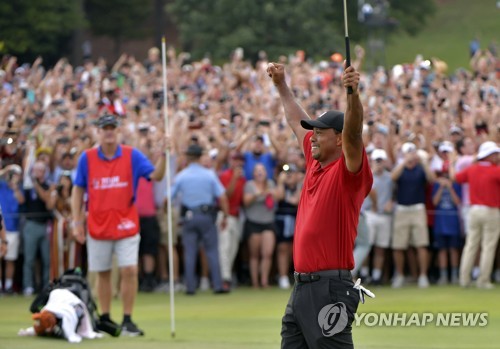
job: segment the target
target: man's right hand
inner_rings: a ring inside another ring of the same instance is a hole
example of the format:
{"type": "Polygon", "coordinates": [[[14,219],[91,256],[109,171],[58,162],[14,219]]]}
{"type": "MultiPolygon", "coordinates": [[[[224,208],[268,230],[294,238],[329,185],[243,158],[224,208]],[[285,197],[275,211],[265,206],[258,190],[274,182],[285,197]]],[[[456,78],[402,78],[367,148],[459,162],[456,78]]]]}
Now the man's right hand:
{"type": "Polygon", "coordinates": [[[269,63],[267,69],[268,76],[272,78],[273,83],[277,86],[280,85],[285,82],[285,68],[283,64],[275,63],[269,63]]]}
{"type": "Polygon", "coordinates": [[[72,231],[73,236],[77,242],[81,243],[79,244],[84,244],[86,239],[85,236],[85,230],[83,224],[78,224],[80,225],[74,225],[72,231]]]}

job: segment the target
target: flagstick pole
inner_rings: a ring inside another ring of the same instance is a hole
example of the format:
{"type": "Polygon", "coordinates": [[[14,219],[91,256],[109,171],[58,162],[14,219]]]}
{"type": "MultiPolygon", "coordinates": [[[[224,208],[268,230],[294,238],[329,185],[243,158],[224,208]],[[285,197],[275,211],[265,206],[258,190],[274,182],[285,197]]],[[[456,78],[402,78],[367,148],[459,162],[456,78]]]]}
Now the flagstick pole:
{"type": "MultiPolygon", "coordinates": [[[[173,249],[172,226],[172,210],[171,189],[170,156],[170,148],[166,152],[166,165],[167,187],[167,210],[168,232],[168,244],[169,266],[169,272],[170,280],[169,284],[170,302],[171,334],[171,338],[175,338],[175,318],[174,287],[173,249]]],[[[163,101],[164,121],[165,135],[169,137],[171,136],[168,114],[168,101],[167,78],[166,51],[166,42],[165,37],[162,37],[162,60],[163,82],[163,101]]]]}

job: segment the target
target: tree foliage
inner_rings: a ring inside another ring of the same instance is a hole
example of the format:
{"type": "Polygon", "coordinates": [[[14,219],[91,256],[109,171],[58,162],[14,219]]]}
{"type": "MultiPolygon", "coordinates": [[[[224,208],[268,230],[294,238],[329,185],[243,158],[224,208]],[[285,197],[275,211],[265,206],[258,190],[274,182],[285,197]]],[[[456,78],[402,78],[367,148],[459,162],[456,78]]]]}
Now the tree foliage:
{"type": "Polygon", "coordinates": [[[109,36],[115,41],[115,50],[117,54],[121,53],[121,43],[126,39],[138,39],[143,38],[148,34],[144,28],[144,24],[151,12],[152,6],[151,0],[86,0],[85,7],[91,30],[96,36],[109,36]]]}
{"type": "Polygon", "coordinates": [[[331,0],[280,0],[276,1],[260,0],[215,0],[211,1],[189,0],[175,0],[166,8],[176,22],[183,48],[190,51],[197,58],[209,52],[214,58],[224,59],[237,47],[244,47],[247,56],[255,58],[259,50],[265,49],[271,58],[290,53],[298,49],[302,49],[309,53],[322,54],[331,53],[333,48],[342,44],[342,40],[330,19],[334,11],[331,0]]]}
{"type": "MultiPolygon", "coordinates": [[[[249,57],[255,58],[259,50],[265,49],[272,60],[283,54],[289,54],[299,49],[305,50],[309,55],[327,57],[331,52],[344,52],[344,17],[342,0],[181,0],[173,0],[167,7],[167,11],[176,23],[183,49],[188,50],[198,59],[209,52],[215,59],[225,59],[237,47],[243,47],[249,57]]],[[[400,22],[400,28],[411,34],[415,34],[425,22],[425,18],[434,11],[434,0],[409,1],[405,0],[390,0],[391,7],[390,15],[400,22]]],[[[358,1],[347,1],[348,11],[349,35],[351,40],[362,41],[366,35],[368,29],[358,22],[358,1]]]]}
{"type": "Polygon", "coordinates": [[[390,0],[390,15],[397,19],[400,24],[400,29],[412,36],[415,36],[424,26],[428,18],[436,12],[436,5],[434,0],[421,0],[417,1],[399,0],[390,0]]]}
{"type": "Polygon", "coordinates": [[[16,55],[25,59],[30,60],[39,55],[43,56],[46,61],[52,61],[66,53],[74,30],[83,24],[83,14],[79,12],[77,1],[59,0],[1,0],[0,5],[0,41],[3,47],[3,51],[16,55]]]}

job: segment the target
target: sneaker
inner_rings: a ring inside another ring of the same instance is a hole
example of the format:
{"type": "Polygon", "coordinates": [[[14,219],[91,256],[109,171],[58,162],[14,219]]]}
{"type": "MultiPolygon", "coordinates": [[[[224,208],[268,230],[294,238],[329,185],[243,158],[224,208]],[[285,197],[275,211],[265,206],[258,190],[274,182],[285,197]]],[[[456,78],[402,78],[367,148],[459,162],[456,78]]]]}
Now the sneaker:
{"type": "Polygon", "coordinates": [[[230,290],[228,289],[221,288],[223,289],[216,290],[215,289],[214,294],[218,295],[225,294],[229,294],[230,292],[230,290]]]}
{"type": "Polygon", "coordinates": [[[121,336],[120,335],[122,331],[122,327],[110,319],[104,319],[100,318],[97,322],[97,329],[100,331],[107,333],[112,336],[115,337],[121,336]]]}
{"type": "Polygon", "coordinates": [[[489,289],[493,289],[496,287],[490,282],[486,282],[484,283],[477,283],[477,288],[482,289],[491,290],[489,289]]]}
{"type": "Polygon", "coordinates": [[[126,322],[122,323],[122,328],[121,335],[124,336],[129,336],[133,337],[138,336],[144,336],[144,332],[140,329],[132,322],[126,322]]]}
{"type": "Polygon", "coordinates": [[[154,291],[156,286],[156,282],[153,280],[144,280],[139,287],[139,291],[142,292],[146,293],[150,293],[154,291]]]}
{"type": "Polygon", "coordinates": [[[403,286],[404,282],[404,276],[400,275],[396,275],[393,280],[392,283],[392,288],[401,288],[403,286]]]}
{"type": "Polygon", "coordinates": [[[437,285],[447,285],[448,283],[448,279],[445,275],[444,277],[440,277],[437,281],[437,285]]]}
{"type": "Polygon", "coordinates": [[[427,288],[429,287],[429,283],[428,279],[426,275],[420,275],[418,279],[418,287],[421,288],[427,288]]]}
{"type": "Polygon", "coordinates": [[[206,291],[210,289],[210,283],[208,278],[206,277],[202,277],[200,280],[200,286],[199,284],[200,291],[206,291]]]}
{"type": "Polygon", "coordinates": [[[289,276],[281,276],[279,279],[279,288],[285,290],[290,288],[291,287],[289,278],[287,277],[289,276]]]}
{"type": "Polygon", "coordinates": [[[179,282],[176,282],[174,285],[174,292],[178,293],[180,292],[184,292],[186,289],[185,285],[179,282]]]}
{"type": "Polygon", "coordinates": [[[29,297],[33,295],[34,294],[34,290],[33,287],[27,287],[23,290],[23,294],[25,297],[29,297]]]}
{"type": "Polygon", "coordinates": [[[500,269],[496,269],[494,275],[494,280],[496,283],[500,283],[500,269]]]}
{"type": "Polygon", "coordinates": [[[464,288],[468,288],[471,284],[470,280],[466,280],[461,278],[460,277],[459,282],[460,287],[464,288]]]}
{"type": "Polygon", "coordinates": [[[232,288],[232,284],[230,280],[223,280],[223,284],[222,288],[227,290],[231,290],[232,288]]]}
{"type": "Polygon", "coordinates": [[[159,293],[167,293],[169,292],[169,288],[170,286],[168,282],[161,282],[160,284],[155,287],[154,292],[159,293]]]}

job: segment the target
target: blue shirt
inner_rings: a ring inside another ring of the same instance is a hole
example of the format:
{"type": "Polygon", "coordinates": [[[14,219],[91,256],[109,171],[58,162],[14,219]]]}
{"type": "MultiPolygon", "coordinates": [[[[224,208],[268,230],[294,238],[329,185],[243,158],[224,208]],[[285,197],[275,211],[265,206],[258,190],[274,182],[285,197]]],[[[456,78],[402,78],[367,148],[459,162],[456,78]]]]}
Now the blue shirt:
{"type": "Polygon", "coordinates": [[[172,198],[176,198],[177,195],[181,194],[181,203],[188,208],[194,208],[203,205],[213,205],[216,199],[223,195],[226,190],[215,173],[215,172],[204,167],[197,163],[191,163],[175,177],[171,192],[172,198]]]}
{"type": "Polygon", "coordinates": [[[420,164],[409,170],[406,166],[397,181],[397,203],[401,205],[413,205],[421,203],[425,203],[426,184],[427,180],[423,167],[420,164]]]}
{"type": "Polygon", "coordinates": [[[0,205],[5,225],[5,229],[10,232],[19,232],[19,205],[17,200],[15,197],[14,192],[3,179],[0,183],[0,205]]]}
{"type": "MultiPolygon", "coordinates": [[[[460,225],[458,207],[454,203],[452,199],[451,194],[448,188],[444,188],[439,202],[435,208],[434,230],[435,234],[444,235],[454,235],[459,236],[460,232],[460,225]]],[[[461,185],[454,182],[453,184],[453,188],[458,197],[461,198],[461,185]]],[[[434,197],[440,186],[440,183],[434,183],[432,190],[432,196],[434,197]]]]}
{"type": "MultiPolygon", "coordinates": [[[[131,162],[133,177],[133,186],[134,198],[140,177],[143,177],[149,180],[150,175],[155,169],[155,168],[149,159],[141,152],[133,147],[131,155],[131,162]]],[[[83,152],[79,159],[74,184],[83,188],[87,188],[88,176],[88,160],[86,152],[83,152]]],[[[119,145],[114,156],[110,159],[106,158],[103,153],[101,147],[98,148],[98,157],[105,161],[111,161],[121,156],[122,154],[122,147],[119,145]]]]}
{"type": "Polygon", "coordinates": [[[276,161],[270,152],[264,153],[258,156],[254,155],[252,152],[248,152],[248,151],[243,154],[245,159],[244,167],[243,168],[246,180],[250,180],[253,179],[253,171],[256,164],[262,163],[266,169],[268,179],[274,179],[274,170],[276,166],[276,161]]]}

